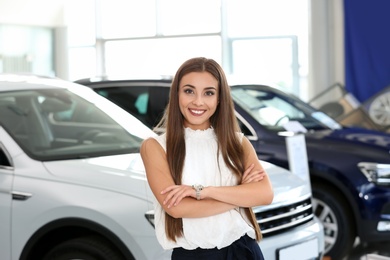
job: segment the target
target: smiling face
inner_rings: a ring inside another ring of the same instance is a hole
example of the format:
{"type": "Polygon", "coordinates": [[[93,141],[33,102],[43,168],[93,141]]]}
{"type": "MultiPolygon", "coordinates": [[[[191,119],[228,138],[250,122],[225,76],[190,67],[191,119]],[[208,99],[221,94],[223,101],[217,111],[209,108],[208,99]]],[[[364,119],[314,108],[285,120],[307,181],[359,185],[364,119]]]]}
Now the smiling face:
{"type": "Polygon", "coordinates": [[[179,89],[179,104],[181,112],[184,117],[184,126],[196,130],[204,130],[210,127],[210,118],[216,111],[218,104],[218,98],[219,89],[218,82],[209,72],[192,72],[183,76],[180,82],[179,89]]]}

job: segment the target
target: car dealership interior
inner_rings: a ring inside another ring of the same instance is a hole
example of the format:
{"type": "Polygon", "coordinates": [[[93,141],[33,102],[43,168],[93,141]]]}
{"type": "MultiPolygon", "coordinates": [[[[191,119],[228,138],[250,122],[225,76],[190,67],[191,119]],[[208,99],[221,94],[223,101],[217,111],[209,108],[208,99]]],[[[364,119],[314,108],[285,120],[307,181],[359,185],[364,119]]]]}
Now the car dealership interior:
{"type": "Polygon", "coordinates": [[[167,106],[172,79],[178,67],[186,60],[193,57],[208,57],[219,63],[226,73],[232,96],[237,120],[243,134],[249,139],[271,178],[275,194],[273,204],[253,209],[264,238],[259,243],[266,260],[298,259],[339,260],[390,260],[390,48],[390,36],[387,32],[389,1],[337,0],[142,0],[0,0],[0,209],[0,259],[18,260],[39,259],[92,259],[96,260],[155,259],[170,259],[171,251],[162,249],[155,235],[155,219],[153,194],[148,188],[139,150],[143,139],[160,133],[157,128],[167,106]]]}

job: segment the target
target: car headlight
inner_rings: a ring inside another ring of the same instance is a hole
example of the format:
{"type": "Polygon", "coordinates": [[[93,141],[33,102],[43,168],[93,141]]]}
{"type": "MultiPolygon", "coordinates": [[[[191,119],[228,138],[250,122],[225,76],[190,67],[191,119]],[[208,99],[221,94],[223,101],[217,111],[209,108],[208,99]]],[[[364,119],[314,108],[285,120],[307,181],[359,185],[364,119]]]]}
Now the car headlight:
{"type": "Polygon", "coordinates": [[[369,181],[380,185],[389,185],[390,183],[390,164],[383,164],[367,162],[361,162],[357,164],[359,168],[369,181]]]}

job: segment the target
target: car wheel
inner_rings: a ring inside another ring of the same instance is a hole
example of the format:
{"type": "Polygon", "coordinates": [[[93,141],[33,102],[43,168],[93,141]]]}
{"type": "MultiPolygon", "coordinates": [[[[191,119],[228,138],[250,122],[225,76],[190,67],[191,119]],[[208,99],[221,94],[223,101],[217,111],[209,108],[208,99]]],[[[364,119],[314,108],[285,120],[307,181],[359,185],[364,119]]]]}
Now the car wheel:
{"type": "Polygon", "coordinates": [[[383,93],[377,97],[372,101],[368,111],[371,118],[375,123],[379,125],[386,126],[390,125],[390,93],[383,93]]]}
{"type": "Polygon", "coordinates": [[[111,247],[108,243],[103,240],[96,237],[82,237],[66,241],[56,246],[45,255],[44,260],[71,260],[75,259],[82,260],[124,260],[124,258],[111,247]]]}
{"type": "Polygon", "coordinates": [[[325,243],[325,255],[331,257],[331,259],[341,259],[350,252],[356,236],[353,225],[354,222],[346,202],[343,198],[342,194],[329,186],[323,185],[313,185],[313,210],[318,219],[320,220],[324,227],[325,243]]]}

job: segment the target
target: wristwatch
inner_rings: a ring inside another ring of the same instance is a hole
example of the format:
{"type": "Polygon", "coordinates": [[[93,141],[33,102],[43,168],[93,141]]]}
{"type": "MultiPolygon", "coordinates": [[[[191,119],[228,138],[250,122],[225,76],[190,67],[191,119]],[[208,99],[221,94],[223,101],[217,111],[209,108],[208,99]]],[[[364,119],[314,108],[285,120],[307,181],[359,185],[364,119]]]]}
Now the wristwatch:
{"type": "Polygon", "coordinates": [[[200,191],[204,189],[204,188],[203,186],[199,184],[194,184],[196,185],[192,185],[192,187],[196,192],[196,199],[198,200],[202,199],[200,197],[200,191]]]}

